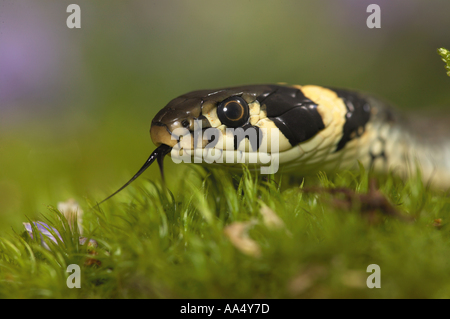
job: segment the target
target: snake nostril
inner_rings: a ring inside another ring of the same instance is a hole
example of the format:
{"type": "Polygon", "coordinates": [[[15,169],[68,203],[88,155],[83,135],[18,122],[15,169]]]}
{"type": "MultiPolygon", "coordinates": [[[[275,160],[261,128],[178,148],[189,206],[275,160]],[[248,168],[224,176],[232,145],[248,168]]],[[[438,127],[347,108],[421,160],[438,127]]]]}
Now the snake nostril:
{"type": "Polygon", "coordinates": [[[184,120],[181,122],[182,126],[186,128],[190,126],[190,122],[188,120],[184,120]]]}

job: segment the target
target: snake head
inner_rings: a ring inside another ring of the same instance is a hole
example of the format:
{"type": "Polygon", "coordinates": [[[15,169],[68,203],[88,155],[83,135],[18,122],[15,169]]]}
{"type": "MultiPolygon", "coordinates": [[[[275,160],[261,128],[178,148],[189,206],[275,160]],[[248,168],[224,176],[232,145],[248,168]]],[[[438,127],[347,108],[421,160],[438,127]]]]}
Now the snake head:
{"type": "Polygon", "coordinates": [[[158,112],[152,121],[150,131],[151,138],[157,148],[131,180],[110,197],[124,188],[140,175],[157,159],[162,175],[164,155],[170,154],[175,163],[177,157],[183,160],[194,158],[194,163],[214,163],[233,167],[245,163],[259,167],[276,162],[275,170],[260,171],[265,174],[278,171],[278,160],[292,161],[301,156],[301,149],[298,145],[316,136],[325,127],[317,104],[305,95],[300,87],[280,85],[249,85],[222,89],[194,91],[180,96],[172,100],[158,112]]]}
{"type": "Polygon", "coordinates": [[[164,144],[174,147],[180,141],[180,135],[174,132],[180,132],[184,129],[192,133],[197,130],[204,130],[210,128],[225,128],[223,121],[227,112],[221,112],[221,103],[228,99],[228,113],[237,112],[236,116],[239,118],[238,125],[241,126],[250,122],[250,114],[249,106],[256,101],[258,96],[271,93],[271,91],[268,87],[264,88],[261,86],[246,86],[216,90],[203,90],[191,92],[178,97],[172,100],[162,109],[157,113],[152,122],[150,133],[153,143],[158,146],[164,144]]]}
{"type": "Polygon", "coordinates": [[[297,144],[314,136],[324,127],[321,117],[316,109],[317,105],[303,94],[299,88],[280,85],[250,85],[223,89],[194,91],[171,100],[155,117],[152,122],[150,133],[153,142],[158,146],[163,144],[173,148],[171,152],[172,158],[181,156],[184,152],[176,152],[181,148],[194,158],[200,156],[207,163],[225,164],[230,167],[237,163],[256,163],[261,164],[258,159],[252,162],[252,158],[260,154],[269,155],[289,150],[297,144]],[[210,153],[215,151],[218,157],[210,153]],[[272,137],[272,133],[276,133],[276,137],[272,137]],[[186,141],[185,135],[189,137],[186,141]]]}

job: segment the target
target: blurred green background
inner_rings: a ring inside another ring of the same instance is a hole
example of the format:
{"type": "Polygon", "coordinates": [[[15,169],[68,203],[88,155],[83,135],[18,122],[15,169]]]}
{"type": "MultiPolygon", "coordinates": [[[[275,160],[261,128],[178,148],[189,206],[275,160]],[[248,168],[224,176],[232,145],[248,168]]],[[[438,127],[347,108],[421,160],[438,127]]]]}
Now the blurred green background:
{"type": "MultiPolygon", "coordinates": [[[[173,98],[192,90],[249,84],[282,82],[352,88],[374,93],[404,110],[450,106],[449,79],[445,74],[444,65],[435,51],[439,47],[450,47],[450,1],[399,0],[395,1],[357,0],[276,1],[256,0],[224,1],[200,0],[142,1],[90,1],[2,0],[0,4],[0,230],[19,229],[26,216],[35,217],[37,213],[46,211],[46,206],[75,197],[87,211],[85,197],[98,202],[124,184],[140,167],[154,148],[149,136],[150,122],[157,111],[173,98]],[[366,26],[367,6],[373,2],[381,6],[381,29],[370,29],[366,26]],[[76,2],[81,8],[81,29],[70,29],[66,26],[67,6],[76,2]]],[[[170,187],[175,187],[176,180],[183,178],[183,164],[176,165],[166,158],[166,172],[170,187]]],[[[153,166],[143,176],[149,179],[160,179],[157,167],[153,166]]],[[[125,190],[119,199],[128,198],[125,190]]],[[[139,179],[134,186],[143,185],[139,179]]]]}

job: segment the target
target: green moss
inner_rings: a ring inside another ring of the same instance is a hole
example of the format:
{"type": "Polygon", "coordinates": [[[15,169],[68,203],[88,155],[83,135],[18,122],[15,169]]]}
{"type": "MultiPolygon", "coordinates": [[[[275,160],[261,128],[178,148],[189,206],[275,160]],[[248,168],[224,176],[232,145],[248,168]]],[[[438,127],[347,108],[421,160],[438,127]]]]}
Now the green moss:
{"type": "Polygon", "coordinates": [[[95,238],[99,244],[96,255],[89,255],[86,247],[79,245],[53,208],[45,215],[49,218],[47,222],[61,233],[64,244],[53,245],[49,252],[37,242],[12,234],[0,240],[0,296],[14,298],[42,297],[87,298],[280,298],[303,297],[364,298],[407,298],[450,297],[450,266],[447,261],[450,250],[450,239],[447,222],[450,218],[450,200],[446,195],[428,190],[418,178],[405,183],[393,176],[377,176],[380,191],[387,196],[395,207],[404,214],[415,219],[412,223],[377,213],[377,222],[371,222],[357,203],[346,209],[336,203],[341,197],[328,194],[303,192],[302,187],[345,187],[365,193],[368,188],[369,174],[362,169],[359,173],[347,172],[331,177],[321,174],[319,180],[307,179],[305,183],[289,183],[272,178],[265,182],[246,170],[242,176],[231,176],[225,171],[211,171],[206,178],[196,169],[187,171],[189,178],[179,186],[183,190],[176,196],[156,182],[148,182],[144,188],[137,188],[138,183],[127,190],[133,199],[124,203],[112,198],[98,209],[88,209],[96,203],[86,203],[84,219],[86,236],[95,238]],[[237,222],[252,222],[248,229],[248,238],[259,246],[261,254],[258,258],[242,252],[224,233],[224,228],[237,222]],[[69,289],[66,285],[68,264],[77,263],[82,267],[81,289],[69,289]],[[368,264],[378,264],[381,268],[381,289],[369,289],[366,285],[368,264]],[[274,228],[264,223],[260,211],[261,204],[269,206],[283,222],[284,227],[274,228]],[[93,258],[101,262],[100,266],[85,266],[86,258],[93,258]],[[438,217],[442,219],[439,225],[434,221],[438,217]]]}

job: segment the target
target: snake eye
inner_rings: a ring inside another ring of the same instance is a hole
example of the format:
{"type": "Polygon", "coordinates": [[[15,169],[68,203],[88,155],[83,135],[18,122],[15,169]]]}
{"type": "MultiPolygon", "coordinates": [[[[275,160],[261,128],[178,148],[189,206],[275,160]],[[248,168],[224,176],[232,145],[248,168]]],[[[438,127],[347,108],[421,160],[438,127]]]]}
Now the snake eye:
{"type": "Polygon", "coordinates": [[[248,121],[249,115],[249,109],[248,105],[246,101],[240,97],[235,96],[226,99],[219,104],[217,111],[218,116],[220,121],[227,126],[232,127],[239,127],[243,125],[248,121]]]}

